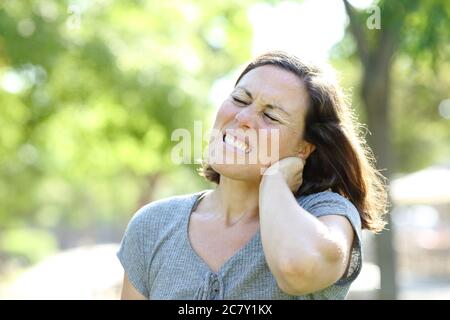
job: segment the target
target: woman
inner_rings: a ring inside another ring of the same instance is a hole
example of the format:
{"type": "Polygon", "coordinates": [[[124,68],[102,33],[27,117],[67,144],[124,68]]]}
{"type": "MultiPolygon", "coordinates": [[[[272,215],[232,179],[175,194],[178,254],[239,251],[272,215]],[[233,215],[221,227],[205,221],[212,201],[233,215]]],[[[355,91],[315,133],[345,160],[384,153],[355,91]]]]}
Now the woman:
{"type": "Polygon", "coordinates": [[[281,52],[270,52],[253,60],[238,78],[234,89],[217,113],[214,130],[220,133],[212,136],[208,147],[226,161],[216,161],[210,156],[203,170],[203,176],[217,184],[217,188],[189,195],[173,197],[148,204],[138,211],[129,224],[124,236],[118,256],[125,269],[122,298],[131,299],[344,299],[351,283],[361,270],[361,228],[376,232],[383,229],[386,198],[382,178],[371,163],[370,152],[355,130],[354,121],[337,85],[330,81],[318,67],[281,52]],[[269,144],[269,159],[250,161],[250,156],[255,154],[263,142],[269,144]],[[255,132],[254,139],[248,139],[247,132],[255,132]],[[278,135],[262,134],[275,131],[278,135]]]}

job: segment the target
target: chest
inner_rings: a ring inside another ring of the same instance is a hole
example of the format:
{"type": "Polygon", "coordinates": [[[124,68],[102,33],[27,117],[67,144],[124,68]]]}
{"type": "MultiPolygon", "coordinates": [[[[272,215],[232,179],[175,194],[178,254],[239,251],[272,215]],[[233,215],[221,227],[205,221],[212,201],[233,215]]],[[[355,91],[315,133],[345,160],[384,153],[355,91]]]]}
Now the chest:
{"type": "Polygon", "coordinates": [[[244,225],[225,227],[219,223],[199,218],[195,215],[191,215],[188,231],[190,244],[192,248],[201,259],[209,266],[212,271],[216,272],[230,259],[234,256],[250,242],[258,230],[259,226],[259,221],[255,221],[244,225]]]}

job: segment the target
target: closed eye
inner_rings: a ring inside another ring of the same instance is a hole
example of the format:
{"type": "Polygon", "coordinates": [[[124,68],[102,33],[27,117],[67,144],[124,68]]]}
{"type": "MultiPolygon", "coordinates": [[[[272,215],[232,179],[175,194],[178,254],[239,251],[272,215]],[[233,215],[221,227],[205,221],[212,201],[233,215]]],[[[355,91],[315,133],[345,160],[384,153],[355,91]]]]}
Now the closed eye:
{"type": "MultiPolygon", "coordinates": [[[[234,96],[232,96],[233,101],[239,104],[243,105],[247,105],[250,104],[234,96]]],[[[269,114],[265,112],[264,111],[264,116],[266,117],[270,120],[274,122],[279,122],[280,124],[280,121],[269,114]]]]}
{"type": "Polygon", "coordinates": [[[233,96],[232,99],[236,102],[240,104],[242,104],[246,105],[248,104],[244,101],[240,100],[240,99],[233,96]]]}
{"type": "Polygon", "coordinates": [[[279,120],[273,117],[266,113],[263,114],[268,118],[273,121],[279,122],[279,120]]]}

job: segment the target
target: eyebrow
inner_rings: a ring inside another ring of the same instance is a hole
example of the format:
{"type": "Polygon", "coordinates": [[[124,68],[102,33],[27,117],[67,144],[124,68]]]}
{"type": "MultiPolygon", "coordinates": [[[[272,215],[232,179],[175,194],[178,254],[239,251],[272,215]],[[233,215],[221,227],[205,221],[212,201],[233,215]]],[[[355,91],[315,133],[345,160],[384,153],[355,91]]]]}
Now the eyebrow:
{"type": "MultiPolygon", "coordinates": [[[[283,108],[277,105],[271,104],[266,104],[265,106],[271,109],[278,109],[283,112],[289,116],[291,116],[289,112],[288,112],[283,108]]],[[[253,99],[253,97],[251,93],[245,88],[241,86],[238,86],[235,88],[243,90],[245,93],[249,98],[253,99]]]]}

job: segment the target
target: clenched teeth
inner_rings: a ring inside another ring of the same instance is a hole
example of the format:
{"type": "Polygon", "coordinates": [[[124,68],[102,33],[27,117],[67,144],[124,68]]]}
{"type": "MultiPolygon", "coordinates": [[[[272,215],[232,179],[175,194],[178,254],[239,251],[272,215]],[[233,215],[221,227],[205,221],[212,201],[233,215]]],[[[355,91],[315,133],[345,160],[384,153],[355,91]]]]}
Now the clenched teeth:
{"type": "Polygon", "coordinates": [[[227,144],[231,145],[244,152],[247,152],[249,149],[249,147],[244,143],[238,140],[231,136],[227,135],[225,135],[225,139],[224,139],[227,144]]]}

